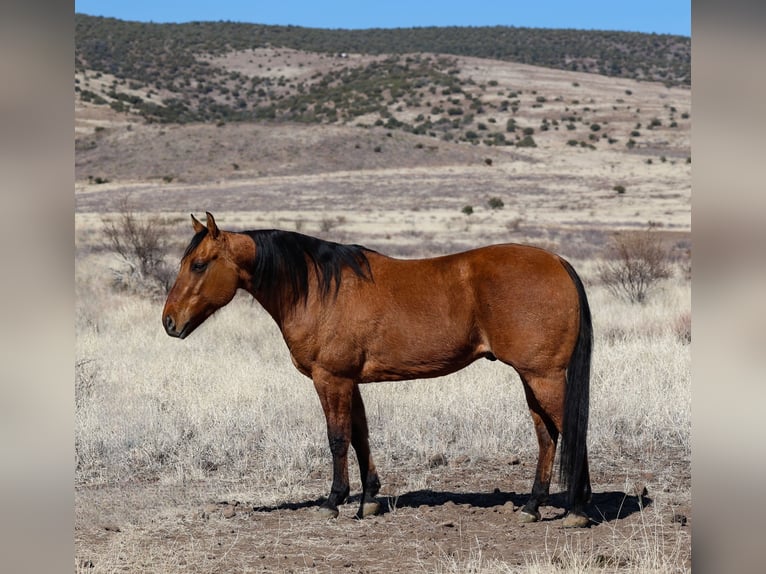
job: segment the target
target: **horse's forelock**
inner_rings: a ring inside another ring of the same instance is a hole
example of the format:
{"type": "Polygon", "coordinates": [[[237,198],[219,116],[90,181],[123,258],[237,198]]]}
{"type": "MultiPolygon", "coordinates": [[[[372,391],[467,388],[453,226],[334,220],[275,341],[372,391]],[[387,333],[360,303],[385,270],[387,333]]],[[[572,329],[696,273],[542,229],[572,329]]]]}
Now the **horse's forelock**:
{"type": "Polygon", "coordinates": [[[183,257],[184,258],[191,254],[199,245],[208,233],[207,227],[205,228],[195,234],[184,252],[183,257]]]}

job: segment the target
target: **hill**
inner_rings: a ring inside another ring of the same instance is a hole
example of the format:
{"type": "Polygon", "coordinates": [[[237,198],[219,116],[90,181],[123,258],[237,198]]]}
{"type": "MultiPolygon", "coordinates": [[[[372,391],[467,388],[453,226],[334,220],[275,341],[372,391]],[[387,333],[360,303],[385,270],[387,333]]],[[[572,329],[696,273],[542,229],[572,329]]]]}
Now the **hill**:
{"type": "MultiPolygon", "coordinates": [[[[76,87],[80,100],[138,114],[151,121],[170,122],[217,121],[249,121],[255,119],[279,119],[312,122],[342,121],[373,113],[386,115],[388,98],[406,105],[423,98],[425,92],[461,95],[465,86],[456,80],[455,57],[466,56],[641,80],[664,82],[666,86],[690,85],[690,37],[636,33],[494,27],[471,27],[352,30],[330,30],[224,22],[199,22],[183,24],[138,23],[77,14],[75,18],[75,61],[77,74],[107,75],[113,81],[99,90],[80,83],[76,87]],[[312,68],[312,74],[274,74],[258,56],[275,49],[309,53],[336,63],[321,69],[312,68]],[[259,64],[245,71],[241,62],[232,69],[230,55],[238,53],[259,64]]],[[[512,107],[515,96],[511,90],[504,105],[512,107]]],[[[425,129],[429,126],[413,124],[405,127],[411,130],[425,129]]]]}
{"type": "Polygon", "coordinates": [[[691,87],[533,65],[500,59],[433,52],[383,54],[321,51],[277,46],[273,36],[267,47],[232,46],[235,36],[207,45],[201,30],[251,29],[276,34],[275,28],[216,23],[192,25],[144,25],[78,17],[78,22],[114,26],[113,33],[101,36],[101,60],[85,58],[80,48],[75,76],[76,212],[100,213],[118,210],[120,198],[129,192],[137,210],[180,213],[204,209],[242,213],[256,211],[263,224],[320,230],[335,216],[345,221],[344,231],[363,233],[371,245],[410,254],[411,245],[391,245],[404,237],[415,240],[436,223],[433,246],[421,240],[418,253],[434,252],[436,243],[452,242],[456,248],[494,239],[525,220],[523,241],[547,238],[571,252],[599,249],[599,242],[586,233],[647,225],[648,220],[685,233],[690,227],[691,87]],[[483,237],[456,235],[455,228],[485,217],[483,237]],[[114,39],[118,31],[147,33],[146,43],[125,44],[114,39]],[[502,213],[482,208],[495,196],[509,206],[502,213]],[[578,234],[578,243],[552,235],[564,229],[578,234]],[[461,212],[466,205],[478,208],[470,219],[461,212]],[[160,73],[149,87],[138,79],[160,73]],[[170,63],[185,54],[190,58],[184,65],[170,63]],[[133,77],[120,62],[131,62],[133,77]]]}

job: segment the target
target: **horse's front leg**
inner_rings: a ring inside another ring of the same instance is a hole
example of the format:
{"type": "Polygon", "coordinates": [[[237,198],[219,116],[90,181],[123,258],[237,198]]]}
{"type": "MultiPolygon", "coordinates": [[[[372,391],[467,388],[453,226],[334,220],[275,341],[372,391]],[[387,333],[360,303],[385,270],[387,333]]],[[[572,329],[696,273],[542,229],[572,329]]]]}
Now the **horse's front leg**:
{"type": "Polygon", "coordinates": [[[347,455],[352,433],[352,419],[351,410],[354,384],[352,380],[336,377],[326,372],[319,371],[314,373],[312,378],[326,418],[328,439],[333,461],[333,480],[330,493],[327,499],[320,507],[321,516],[329,518],[336,518],[339,514],[338,505],[344,503],[350,492],[348,473],[347,455]]]}

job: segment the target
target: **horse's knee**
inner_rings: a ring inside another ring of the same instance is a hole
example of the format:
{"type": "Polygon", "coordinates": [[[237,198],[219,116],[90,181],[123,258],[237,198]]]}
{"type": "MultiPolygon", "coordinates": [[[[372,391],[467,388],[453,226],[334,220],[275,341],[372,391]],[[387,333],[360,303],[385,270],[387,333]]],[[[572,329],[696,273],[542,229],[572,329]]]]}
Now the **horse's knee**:
{"type": "Polygon", "coordinates": [[[329,447],[332,454],[336,456],[342,456],[346,454],[348,450],[349,442],[349,437],[339,433],[337,434],[332,434],[328,436],[329,447]]]}

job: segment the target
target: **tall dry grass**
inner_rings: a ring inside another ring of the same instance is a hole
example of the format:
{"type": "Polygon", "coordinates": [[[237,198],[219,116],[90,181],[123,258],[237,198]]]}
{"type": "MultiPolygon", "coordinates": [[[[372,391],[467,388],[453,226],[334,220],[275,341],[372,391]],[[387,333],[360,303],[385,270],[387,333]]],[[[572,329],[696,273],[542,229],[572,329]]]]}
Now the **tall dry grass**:
{"type": "MultiPolygon", "coordinates": [[[[157,478],[169,482],[203,477],[209,472],[255,475],[288,485],[292,478],[328,464],[323,415],[310,380],[296,373],[276,326],[258,304],[243,293],[184,342],[166,337],[160,323],[161,301],[109,290],[106,278],[88,270],[86,263],[78,273],[78,311],[76,346],[77,423],[76,430],[77,477],[79,482],[117,481],[133,477],[157,478]]],[[[589,288],[596,340],[593,365],[590,440],[595,455],[646,454],[666,447],[690,454],[690,346],[677,334],[676,321],[690,306],[688,284],[671,280],[659,294],[642,306],[619,301],[596,283],[589,288]]],[[[452,456],[489,457],[532,452],[537,448],[522,390],[515,372],[503,364],[480,361],[453,375],[436,379],[364,386],[362,390],[370,420],[372,447],[379,463],[391,464],[412,459],[423,460],[437,452],[452,456]]],[[[582,262],[586,274],[593,266],[582,262]]]]}

